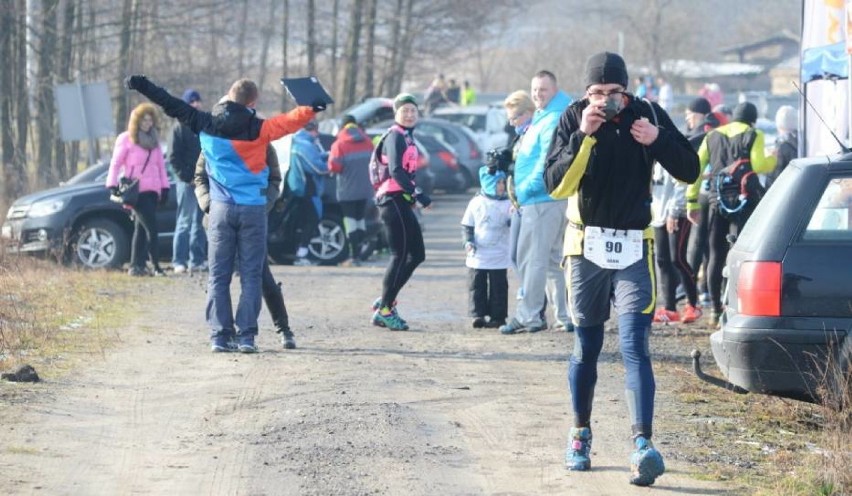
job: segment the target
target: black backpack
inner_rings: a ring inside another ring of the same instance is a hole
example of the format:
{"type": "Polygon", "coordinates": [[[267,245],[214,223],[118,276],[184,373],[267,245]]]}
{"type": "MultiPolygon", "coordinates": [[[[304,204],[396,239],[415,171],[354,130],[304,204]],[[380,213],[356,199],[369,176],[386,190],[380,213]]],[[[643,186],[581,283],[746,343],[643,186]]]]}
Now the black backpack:
{"type": "Polygon", "coordinates": [[[746,145],[738,148],[741,152],[739,157],[716,174],[715,181],[719,213],[724,217],[733,220],[750,214],[767,191],[760,182],[758,175],[753,171],[750,159],[750,152],[757,135],[753,129],[740,135],[740,144],[746,145]]]}

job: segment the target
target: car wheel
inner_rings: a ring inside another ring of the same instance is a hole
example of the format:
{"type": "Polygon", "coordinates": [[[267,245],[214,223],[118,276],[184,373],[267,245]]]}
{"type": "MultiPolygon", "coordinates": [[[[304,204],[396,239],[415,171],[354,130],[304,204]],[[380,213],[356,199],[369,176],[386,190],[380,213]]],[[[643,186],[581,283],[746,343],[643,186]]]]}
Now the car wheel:
{"type": "Polygon", "coordinates": [[[118,268],[130,257],[130,243],[127,233],[116,222],[106,219],[92,219],[82,223],[72,236],[68,252],[71,264],[89,269],[118,268]]]}
{"type": "Polygon", "coordinates": [[[335,265],[344,260],[347,256],[347,243],[345,231],[341,219],[334,217],[326,217],[321,220],[318,226],[318,235],[312,238],[308,247],[309,253],[311,257],[323,265],[335,265]]]}

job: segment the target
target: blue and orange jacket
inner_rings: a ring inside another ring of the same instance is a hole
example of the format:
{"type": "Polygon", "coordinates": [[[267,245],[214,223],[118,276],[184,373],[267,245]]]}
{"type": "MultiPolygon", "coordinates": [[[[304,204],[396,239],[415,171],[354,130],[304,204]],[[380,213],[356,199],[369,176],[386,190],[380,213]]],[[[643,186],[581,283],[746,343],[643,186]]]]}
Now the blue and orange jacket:
{"type": "Polygon", "coordinates": [[[200,111],[170,94],[164,89],[151,83],[148,88],[138,90],[152,101],[162,107],[166,114],[177,119],[199,135],[210,183],[210,198],[214,201],[240,205],[265,205],[269,173],[266,162],[266,153],[269,143],[283,136],[298,131],[316,115],[310,107],[299,107],[287,113],[278,115],[269,119],[262,119],[256,116],[254,110],[236,102],[227,101],[216,104],[211,112],[200,111]]]}

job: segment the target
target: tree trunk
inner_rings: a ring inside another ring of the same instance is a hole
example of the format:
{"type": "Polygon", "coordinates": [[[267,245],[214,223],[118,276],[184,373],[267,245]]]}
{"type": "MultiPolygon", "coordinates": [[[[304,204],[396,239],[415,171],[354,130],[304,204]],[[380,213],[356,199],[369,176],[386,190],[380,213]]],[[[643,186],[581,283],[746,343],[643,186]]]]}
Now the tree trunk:
{"type": "Polygon", "coordinates": [[[244,78],[246,67],[245,61],[246,43],[245,41],[248,21],[248,14],[249,4],[248,0],[243,0],[242,5],[240,23],[239,21],[237,46],[238,50],[238,73],[237,78],[244,78]]]}
{"type": "Polygon", "coordinates": [[[316,75],[316,67],[315,63],[316,49],[316,36],[315,15],[316,9],[315,0],[308,0],[307,7],[307,67],[309,75],[316,75]]]}
{"type": "MultiPolygon", "coordinates": [[[[74,24],[76,13],[76,8],[75,1],[71,0],[66,0],[62,21],[62,28],[60,36],[60,42],[58,66],[56,76],[56,83],[68,83],[70,80],[70,72],[72,61],[72,48],[74,45],[74,24]]],[[[70,168],[66,157],[66,147],[60,136],[57,135],[54,144],[54,156],[57,178],[61,181],[69,178],[71,174],[69,172],[70,168]]]]}
{"type": "Polygon", "coordinates": [[[269,12],[267,21],[262,30],[262,45],[259,64],[259,74],[257,83],[259,93],[263,94],[264,83],[267,76],[268,66],[268,56],[270,44],[275,31],[276,19],[278,0],[270,0],[269,5],[269,12]]]}
{"type": "MultiPolygon", "coordinates": [[[[4,207],[15,198],[8,189],[9,183],[7,179],[14,171],[14,161],[12,111],[12,74],[13,64],[9,63],[0,72],[0,150],[2,150],[2,175],[0,179],[3,187],[1,199],[4,207]]],[[[12,40],[15,29],[14,6],[8,6],[0,11],[0,60],[9,61],[13,60],[12,40]]]]}
{"type": "Polygon", "coordinates": [[[395,79],[395,84],[392,90],[392,94],[398,94],[401,90],[402,82],[404,78],[405,68],[406,62],[410,56],[414,38],[414,33],[412,29],[413,17],[413,8],[414,0],[405,0],[405,5],[401,28],[402,36],[401,34],[400,50],[394,71],[395,79]]]}
{"type": "Polygon", "coordinates": [[[356,102],[356,94],[358,74],[358,50],[360,43],[360,39],[362,20],[363,0],[354,0],[352,4],[352,8],[350,16],[350,29],[348,34],[344,58],[346,62],[346,71],[344,77],[344,95],[342,108],[346,108],[356,102]]]}
{"type": "Polygon", "coordinates": [[[365,56],[365,70],[364,93],[367,96],[375,96],[374,87],[375,55],[376,33],[376,20],[378,0],[368,0],[367,37],[367,44],[365,56]]]}
{"type": "Polygon", "coordinates": [[[54,102],[53,81],[55,57],[57,51],[56,34],[58,0],[43,0],[41,15],[41,34],[38,49],[38,63],[36,87],[36,106],[37,110],[36,123],[38,138],[38,143],[36,164],[39,186],[53,186],[56,180],[56,176],[53,166],[54,124],[55,107],[54,102]]]}
{"type": "Polygon", "coordinates": [[[386,85],[389,94],[394,95],[398,93],[397,88],[402,84],[398,82],[399,76],[395,73],[401,53],[402,20],[401,15],[404,8],[405,0],[398,0],[395,11],[397,14],[392,16],[391,50],[389,68],[385,72],[386,76],[383,80],[381,91],[383,94],[386,85]]]}
{"type": "Polygon", "coordinates": [[[117,81],[119,82],[119,97],[117,98],[116,121],[116,130],[124,129],[129,112],[129,92],[123,88],[123,82],[129,74],[131,69],[130,58],[131,57],[130,48],[133,19],[133,6],[134,0],[124,0],[121,19],[121,28],[119,36],[119,53],[117,81]]]}
{"type": "Polygon", "coordinates": [[[337,66],[338,58],[339,17],[339,0],[333,0],[332,17],[332,34],[330,54],[331,80],[331,93],[335,99],[339,99],[338,76],[338,70],[337,66]]]}
{"type": "Polygon", "coordinates": [[[14,47],[14,86],[12,91],[14,106],[12,111],[17,115],[16,129],[17,133],[17,142],[15,146],[14,164],[10,175],[6,176],[5,186],[7,191],[11,193],[7,198],[16,198],[29,190],[29,180],[27,168],[27,149],[30,119],[29,103],[30,99],[27,81],[27,28],[26,24],[27,12],[26,0],[17,0],[16,18],[13,41],[14,47]]]}
{"type": "MultiPolygon", "coordinates": [[[[283,16],[282,53],[282,76],[286,78],[289,74],[288,42],[290,13],[289,4],[289,0],[283,0],[283,16]]],[[[287,111],[290,107],[289,99],[286,89],[282,93],[280,109],[283,112],[287,111]]]]}

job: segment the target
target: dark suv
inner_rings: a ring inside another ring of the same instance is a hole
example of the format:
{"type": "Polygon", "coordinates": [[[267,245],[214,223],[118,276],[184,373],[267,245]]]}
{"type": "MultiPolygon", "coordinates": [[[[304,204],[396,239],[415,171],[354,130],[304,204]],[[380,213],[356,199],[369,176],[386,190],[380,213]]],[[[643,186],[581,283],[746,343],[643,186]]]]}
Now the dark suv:
{"type": "Polygon", "coordinates": [[[721,330],[711,335],[712,352],[719,368],[731,383],[748,391],[812,401],[824,399],[822,392],[830,393],[830,398],[849,398],[852,355],[852,263],[852,153],[841,157],[801,159],[792,162],[773,184],[743,229],[727,257],[728,284],[726,309],[721,330]]]}
{"type": "MultiPolygon", "coordinates": [[[[101,163],[90,167],[72,178],[61,186],[33,193],[17,199],[10,208],[2,228],[2,239],[8,251],[52,256],[63,262],[88,268],[119,268],[129,259],[133,227],[128,210],[110,200],[108,191],[104,186],[109,164],[101,163]]],[[[175,195],[171,193],[167,204],[156,211],[159,233],[160,253],[165,257],[171,254],[176,211],[175,195]]],[[[169,173],[173,193],[175,178],[169,173]]]]}

